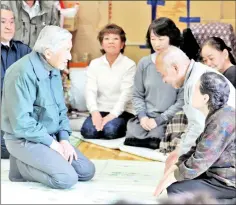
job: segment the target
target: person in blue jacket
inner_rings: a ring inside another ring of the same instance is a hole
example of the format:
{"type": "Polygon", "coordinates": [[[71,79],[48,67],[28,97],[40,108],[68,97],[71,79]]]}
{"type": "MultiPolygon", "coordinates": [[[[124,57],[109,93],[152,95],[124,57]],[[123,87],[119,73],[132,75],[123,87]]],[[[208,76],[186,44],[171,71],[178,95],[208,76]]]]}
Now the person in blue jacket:
{"type": "MultiPolygon", "coordinates": [[[[31,48],[19,41],[12,40],[15,33],[15,21],[13,12],[9,7],[5,5],[1,5],[1,92],[2,94],[2,89],[5,73],[9,66],[25,55],[31,52],[31,48]]],[[[3,138],[3,134],[4,134],[1,130],[1,158],[6,159],[10,158],[9,157],[9,153],[5,145],[5,141],[3,138]]]]}
{"type": "Polygon", "coordinates": [[[4,82],[2,100],[2,113],[1,117],[2,127],[7,148],[10,154],[10,164],[9,179],[12,181],[30,181],[39,182],[52,188],[59,189],[66,189],[71,187],[79,181],[86,181],[92,179],[95,173],[95,165],[88,159],[77,149],[72,146],[69,141],[71,130],[67,113],[67,108],[64,100],[62,82],[60,71],[64,69],[71,58],[70,51],[72,47],[72,34],[68,31],[57,26],[45,26],[40,33],[31,53],[25,56],[9,67],[6,73],[4,82]]]}

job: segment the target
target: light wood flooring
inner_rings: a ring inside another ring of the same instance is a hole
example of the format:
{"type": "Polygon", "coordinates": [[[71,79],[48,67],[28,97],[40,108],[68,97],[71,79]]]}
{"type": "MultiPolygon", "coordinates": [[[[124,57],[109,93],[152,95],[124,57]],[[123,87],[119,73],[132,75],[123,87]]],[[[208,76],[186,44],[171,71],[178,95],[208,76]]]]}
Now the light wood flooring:
{"type": "Polygon", "coordinates": [[[86,142],[81,142],[78,147],[78,148],[84,155],[90,159],[98,159],[102,160],[106,159],[121,160],[131,160],[148,161],[153,161],[148,159],[147,159],[134,155],[117,150],[106,148],[96,145],[86,142]]]}

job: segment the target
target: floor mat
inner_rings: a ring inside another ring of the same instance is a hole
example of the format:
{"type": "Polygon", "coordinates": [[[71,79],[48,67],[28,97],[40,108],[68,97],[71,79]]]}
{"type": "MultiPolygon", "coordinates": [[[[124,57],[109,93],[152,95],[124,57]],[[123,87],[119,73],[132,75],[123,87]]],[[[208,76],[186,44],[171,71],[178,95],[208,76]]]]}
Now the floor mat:
{"type": "MultiPolygon", "coordinates": [[[[96,167],[96,174],[92,181],[86,182],[78,182],[73,188],[66,190],[59,190],[51,189],[38,183],[28,182],[11,182],[8,180],[9,160],[1,160],[1,203],[6,204],[36,204],[47,204],[45,203],[54,204],[108,204],[119,199],[128,199],[137,201],[140,203],[153,204],[157,204],[157,198],[153,198],[153,193],[163,174],[164,168],[164,163],[158,162],[149,162],[121,160],[93,160],[96,167]]],[[[161,198],[166,197],[166,191],[164,191],[158,199],[161,198]]]]}
{"type": "Polygon", "coordinates": [[[148,159],[157,160],[155,161],[165,162],[168,156],[168,154],[165,154],[161,152],[158,150],[154,150],[147,148],[143,148],[130,146],[122,145],[119,149],[124,152],[125,152],[135,155],[143,157],[148,159]]]}
{"type": "Polygon", "coordinates": [[[138,147],[128,146],[124,145],[125,137],[112,140],[94,139],[84,139],[80,132],[74,132],[71,134],[75,137],[77,137],[83,141],[85,141],[94,144],[104,147],[112,149],[116,149],[138,156],[149,159],[162,162],[165,162],[169,154],[165,154],[159,151],[158,149],[156,150],[151,149],[147,148],[138,147]]]}
{"type": "Polygon", "coordinates": [[[72,145],[77,148],[82,141],[82,140],[77,137],[73,136],[73,134],[72,134],[69,139],[69,140],[71,144],[72,145]]]}
{"type": "Polygon", "coordinates": [[[125,138],[126,137],[111,140],[99,139],[86,139],[82,136],[80,132],[72,132],[72,134],[73,136],[78,138],[83,141],[90,142],[90,143],[98,145],[104,147],[114,149],[119,149],[120,146],[123,145],[125,138]]]}

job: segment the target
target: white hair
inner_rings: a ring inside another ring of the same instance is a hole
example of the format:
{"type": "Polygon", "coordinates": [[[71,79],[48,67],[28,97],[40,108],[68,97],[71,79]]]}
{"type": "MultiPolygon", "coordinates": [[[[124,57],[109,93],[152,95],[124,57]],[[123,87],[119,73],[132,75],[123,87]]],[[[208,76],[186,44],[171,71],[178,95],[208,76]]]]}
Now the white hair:
{"type": "Polygon", "coordinates": [[[49,26],[45,26],[41,31],[39,35],[33,48],[33,50],[39,53],[44,54],[44,53],[46,49],[50,49],[52,52],[56,52],[61,46],[61,42],[65,40],[71,40],[72,38],[72,34],[67,30],[57,26],[51,25],[49,26]]]}
{"type": "Polygon", "coordinates": [[[173,64],[178,64],[182,65],[186,63],[186,61],[189,61],[189,59],[187,55],[180,49],[174,46],[171,46],[168,48],[168,52],[164,55],[163,60],[164,64],[172,65],[173,64]]]}

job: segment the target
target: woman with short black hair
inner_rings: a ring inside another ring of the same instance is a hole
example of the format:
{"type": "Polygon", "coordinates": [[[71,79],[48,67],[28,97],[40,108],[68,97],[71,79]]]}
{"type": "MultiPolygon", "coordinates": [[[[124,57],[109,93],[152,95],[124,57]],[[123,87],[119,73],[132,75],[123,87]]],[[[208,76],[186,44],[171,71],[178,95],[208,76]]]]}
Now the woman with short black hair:
{"type": "Polygon", "coordinates": [[[174,46],[179,47],[181,44],[181,35],[180,31],[173,21],[170,19],[166,17],[160,17],[152,22],[149,27],[146,36],[146,45],[150,48],[155,49],[153,46],[151,36],[152,32],[155,36],[164,36],[168,37],[169,41],[169,44],[174,46]]]}
{"type": "Polygon", "coordinates": [[[184,105],[183,96],[183,89],[178,90],[163,82],[161,74],[156,71],[155,63],[156,57],[162,51],[167,49],[170,45],[179,46],[181,41],[181,36],[180,31],[172,20],[163,16],[153,21],[149,26],[146,37],[147,45],[152,48],[155,52],[148,56],[142,58],[139,62],[134,82],[133,99],[133,105],[137,115],[128,122],[126,138],[124,145],[143,147],[154,149],[158,149],[161,141],[165,136],[165,129],[166,125],[178,111],[182,110],[182,106],[184,105]]]}

